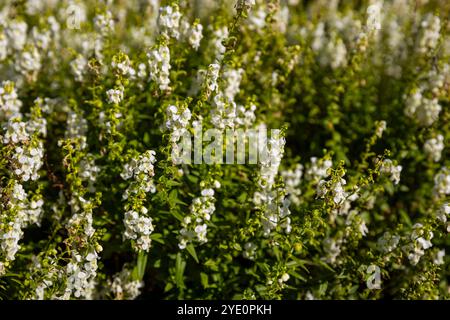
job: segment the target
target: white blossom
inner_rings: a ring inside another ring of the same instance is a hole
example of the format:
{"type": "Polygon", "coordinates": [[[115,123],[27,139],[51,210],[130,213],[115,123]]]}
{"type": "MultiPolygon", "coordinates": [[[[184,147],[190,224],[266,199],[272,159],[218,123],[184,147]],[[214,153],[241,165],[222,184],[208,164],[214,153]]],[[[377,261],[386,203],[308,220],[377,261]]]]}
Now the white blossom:
{"type": "Polygon", "coordinates": [[[393,164],[392,160],[388,159],[385,159],[382,164],[380,169],[381,173],[385,174],[390,175],[390,180],[394,182],[394,184],[398,184],[400,181],[400,175],[402,170],[402,166],[393,164]]]}
{"type": "Polygon", "coordinates": [[[434,187],[433,191],[435,195],[439,196],[444,195],[449,195],[450,193],[450,170],[446,167],[442,167],[439,172],[435,175],[434,180],[434,187]]]}
{"type": "Polygon", "coordinates": [[[108,103],[113,104],[119,104],[123,99],[124,92],[122,87],[115,89],[110,89],[106,92],[108,100],[108,103]]]}
{"type": "Polygon", "coordinates": [[[180,35],[180,30],[179,32],[181,14],[177,6],[166,6],[160,8],[160,12],[158,22],[159,26],[161,30],[161,33],[169,37],[174,37],[172,38],[178,39],[180,35]]]}
{"type": "Polygon", "coordinates": [[[424,150],[427,155],[435,162],[439,162],[440,161],[442,152],[444,148],[444,139],[443,135],[439,134],[434,138],[432,138],[426,141],[424,145],[424,150]]]}
{"type": "Polygon", "coordinates": [[[83,81],[85,73],[86,73],[87,69],[88,62],[86,58],[82,55],[77,55],[76,59],[70,62],[70,64],[71,70],[75,77],[75,80],[79,82],[83,81]]]}
{"type": "Polygon", "coordinates": [[[14,117],[20,117],[20,109],[22,106],[22,102],[19,100],[18,95],[13,82],[9,81],[3,81],[0,87],[0,123],[3,121],[8,120],[14,117]]]}
{"type": "Polygon", "coordinates": [[[188,40],[190,45],[196,50],[198,50],[201,41],[203,37],[202,30],[203,30],[203,26],[199,23],[195,23],[189,31],[189,36],[188,40]]]}
{"type": "Polygon", "coordinates": [[[119,272],[114,275],[112,281],[109,281],[109,289],[113,295],[115,300],[131,300],[135,299],[140,295],[142,287],[143,287],[145,282],[137,280],[133,280],[133,275],[128,265],[124,265],[123,269],[119,272]]]}
{"type": "Polygon", "coordinates": [[[169,76],[171,67],[170,62],[170,52],[168,47],[162,45],[152,50],[147,54],[149,67],[149,74],[151,79],[156,82],[161,90],[168,90],[170,82],[169,76]]]}
{"type": "Polygon", "coordinates": [[[429,14],[425,18],[421,23],[421,27],[422,29],[418,45],[418,51],[423,54],[431,51],[436,48],[440,36],[441,22],[439,17],[429,14]]]}

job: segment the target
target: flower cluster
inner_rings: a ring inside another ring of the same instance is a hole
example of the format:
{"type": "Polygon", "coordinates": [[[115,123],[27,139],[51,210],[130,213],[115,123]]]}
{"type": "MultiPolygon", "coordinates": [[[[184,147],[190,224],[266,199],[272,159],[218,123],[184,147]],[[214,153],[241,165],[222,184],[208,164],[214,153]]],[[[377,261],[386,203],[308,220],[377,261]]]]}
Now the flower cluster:
{"type": "Polygon", "coordinates": [[[334,1],[264,0],[168,1],[31,0],[27,1],[0,1],[0,297],[7,299],[126,299],[157,297],[167,299],[450,299],[449,282],[450,183],[449,140],[450,38],[449,7],[441,1],[334,1]],[[213,155],[228,161],[209,161],[213,155]]]}
{"type": "Polygon", "coordinates": [[[437,137],[429,139],[424,143],[424,147],[423,147],[426,154],[435,162],[439,162],[441,159],[442,152],[444,148],[444,138],[440,133],[437,137]]]}
{"type": "Polygon", "coordinates": [[[121,271],[114,275],[112,279],[109,283],[110,288],[109,289],[115,300],[127,300],[134,299],[139,296],[141,289],[143,286],[143,281],[135,280],[133,278],[132,273],[129,269],[129,267],[125,265],[121,271]]]}
{"type": "Polygon", "coordinates": [[[382,163],[380,171],[384,174],[389,175],[390,180],[396,184],[400,183],[400,175],[402,170],[402,166],[398,165],[396,165],[389,159],[384,159],[382,163]]]}
{"type": "Polygon", "coordinates": [[[147,55],[148,59],[149,71],[150,78],[157,84],[160,90],[168,90],[170,82],[169,73],[171,68],[170,61],[170,52],[168,46],[161,45],[151,50],[147,55]]]}
{"type": "Polygon", "coordinates": [[[173,37],[178,40],[180,33],[179,31],[181,14],[177,6],[167,6],[160,8],[159,21],[159,26],[161,30],[162,34],[166,35],[168,37],[173,37]]]}
{"type": "Polygon", "coordinates": [[[406,245],[401,249],[406,253],[409,260],[412,265],[416,265],[424,254],[426,250],[432,247],[431,241],[433,238],[433,232],[425,230],[423,225],[417,222],[413,227],[412,232],[410,236],[410,243],[406,245]]]}
{"type": "Polygon", "coordinates": [[[151,218],[147,216],[148,210],[143,203],[147,193],[154,193],[156,189],[152,178],[155,174],[154,169],[154,164],[156,161],[154,150],[148,150],[137,158],[133,158],[130,162],[125,164],[121,176],[125,180],[131,180],[130,184],[123,194],[123,199],[128,201],[125,207],[126,210],[123,222],[125,226],[125,231],[123,235],[124,239],[128,239],[133,240],[133,246],[136,250],[149,251],[151,243],[150,236],[154,229],[151,218]]]}
{"type": "MultiPolygon", "coordinates": [[[[178,232],[180,233],[178,245],[180,249],[185,249],[188,244],[195,240],[202,244],[208,242],[207,235],[208,222],[211,220],[211,217],[215,210],[215,189],[220,188],[220,183],[215,180],[210,188],[205,188],[201,190],[201,196],[193,199],[189,209],[189,214],[183,218],[182,225],[182,229],[178,232]]],[[[204,187],[206,183],[201,183],[204,187]]]]}

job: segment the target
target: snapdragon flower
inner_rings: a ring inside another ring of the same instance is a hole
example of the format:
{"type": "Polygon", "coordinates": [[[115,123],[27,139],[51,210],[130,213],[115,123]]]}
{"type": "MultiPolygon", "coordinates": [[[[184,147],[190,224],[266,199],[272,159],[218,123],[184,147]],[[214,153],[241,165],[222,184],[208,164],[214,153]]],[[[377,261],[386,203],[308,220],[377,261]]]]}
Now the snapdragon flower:
{"type": "Polygon", "coordinates": [[[256,257],[256,251],[258,247],[252,242],[247,242],[246,244],[245,242],[243,253],[242,252],[243,257],[250,260],[254,260],[256,257]]]}
{"type": "Polygon", "coordinates": [[[108,281],[109,285],[108,289],[113,295],[115,300],[131,300],[136,299],[140,295],[142,287],[144,286],[144,282],[137,280],[133,280],[133,276],[131,271],[128,265],[124,265],[121,271],[115,274],[112,279],[108,281]]]}
{"type": "Polygon", "coordinates": [[[236,69],[228,68],[223,72],[223,78],[225,83],[223,91],[224,95],[230,102],[233,101],[237,93],[239,92],[240,88],[239,89],[240,83],[244,72],[245,71],[241,68],[236,69]]]}
{"type": "Polygon", "coordinates": [[[88,129],[88,125],[87,120],[83,118],[83,116],[75,112],[71,111],[67,114],[66,130],[65,133],[65,139],[72,140],[80,140],[80,147],[83,149],[87,147],[87,139],[86,137],[88,129]]]}
{"type": "Polygon", "coordinates": [[[421,32],[418,44],[418,51],[423,54],[424,54],[432,50],[437,46],[440,35],[441,23],[440,18],[431,14],[428,14],[421,23],[421,32]]]}
{"type": "Polygon", "coordinates": [[[437,98],[429,99],[423,96],[423,95],[420,89],[407,97],[405,103],[406,103],[405,114],[412,119],[416,119],[418,123],[422,126],[430,126],[437,120],[442,109],[437,98]]]}
{"type": "Polygon", "coordinates": [[[402,170],[402,166],[398,165],[394,165],[393,161],[389,159],[385,159],[382,164],[381,167],[380,172],[384,174],[390,175],[390,179],[394,184],[398,184],[400,181],[400,175],[402,170]]]}
{"type": "Polygon", "coordinates": [[[199,22],[195,23],[189,31],[189,36],[188,40],[190,45],[196,50],[198,50],[200,45],[200,43],[203,37],[202,30],[203,32],[203,27],[199,22]]]}
{"type": "Polygon", "coordinates": [[[5,31],[8,39],[8,43],[9,45],[13,50],[20,51],[23,49],[26,43],[27,39],[27,34],[28,26],[26,22],[14,20],[8,23],[5,31]]]}
{"type": "Polygon", "coordinates": [[[111,32],[113,31],[115,23],[114,22],[112,14],[110,11],[106,11],[105,13],[96,15],[94,19],[94,22],[95,28],[102,36],[106,36],[107,35],[111,32]]]}
{"type": "Polygon", "coordinates": [[[204,82],[204,86],[208,91],[208,93],[215,92],[218,88],[218,83],[217,83],[219,75],[220,68],[220,64],[215,63],[208,65],[208,69],[205,76],[204,82]]]}
{"type": "Polygon", "coordinates": [[[8,40],[6,36],[3,32],[0,32],[0,62],[4,61],[7,58],[8,54],[8,40]]]}
{"type": "Polygon", "coordinates": [[[338,205],[342,204],[349,194],[344,190],[343,186],[346,185],[346,180],[342,178],[339,179],[335,181],[332,181],[328,182],[324,180],[320,180],[317,186],[317,196],[321,198],[324,198],[327,193],[331,191],[332,197],[332,198],[335,204],[338,205]]]}
{"type": "Polygon", "coordinates": [[[222,60],[224,54],[227,48],[223,45],[223,41],[229,36],[229,31],[227,27],[223,25],[223,27],[213,30],[213,35],[211,45],[213,48],[214,52],[215,60],[219,61],[222,60]]]}
{"type": "Polygon", "coordinates": [[[146,216],[147,210],[143,207],[141,214],[135,211],[130,211],[126,212],[123,220],[125,227],[124,238],[127,239],[133,240],[135,241],[133,245],[136,250],[149,251],[151,243],[150,236],[154,229],[151,218],[146,216]]]}
{"type": "Polygon", "coordinates": [[[148,209],[141,204],[134,204],[134,199],[139,199],[144,200],[147,193],[153,193],[156,191],[152,177],[155,175],[154,168],[154,164],[156,161],[154,150],[149,150],[130,161],[131,162],[125,164],[121,176],[125,180],[132,180],[123,195],[123,199],[128,201],[125,206],[126,210],[123,222],[125,226],[125,231],[123,235],[124,239],[133,240],[133,248],[137,251],[149,251],[151,243],[150,236],[154,229],[152,222],[152,218],[147,216],[148,209]]]}
{"type": "MultiPolygon", "coordinates": [[[[0,263],[4,273],[6,270],[6,265],[10,262],[15,260],[15,256],[22,246],[19,243],[24,234],[23,229],[32,224],[39,224],[43,210],[42,211],[43,202],[42,198],[29,199],[29,197],[23,186],[16,180],[12,180],[12,186],[7,190],[0,188],[0,195],[7,195],[7,198],[2,199],[0,206],[0,263]]],[[[2,270],[0,270],[0,275],[2,274],[2,270]]]]}
{"type": "Polygon", "coordinates": [[[170,52],[168,46],[161,45],[151,50],[147,55],[148,59],[149,71],[150,78],[158,85],[160,90],[168,90],[170,82],[169,76],[171,67],[170,62],[170,52]]]}
{"type": "Polygon", "coordinates": [[[443,135],[439,134],[434,138],[432,138],[426,141],[424,145],[424,150],[427,155],[435,162],[439,162],[440,161],[442,152],[444,148],[444,139],[443,135]]]}
{"type": "Polygon", "coordinates": [[[108,103],[113,104],[121,104],[119,103],[123,100],[124,92],[124,88],[122,87],[120,87],[116,89],[109,89],[106,93],[108,99],[108,103]]]}
{"type": "Polygon", "coordinates": [[[317,181],[317,183],[320,179],[325,178],[329,176],[329,170],[332,166],[332,161],[328,159],[319,159],[316,157],[311,157],[310,162],[312,163],[307,168],[305,177],[309,180],[317,181]]]}
{"type": "Polygon", "coordinates": [[[439,265],[443,265],[444,263],[444,257],[446,256],[445,249],[443,249],[438,251],[437,251],[434,257],[433,262],[434,264],[439,265]]]}
{"type": "Polygon", "coordinates": [[[127,55],[122,53],[122,54],[113,57],[113,60],[111,64],[112,69],[119,74],[123,76],[128,76],[133,77],[136,73],[136,72],[132,67],[132,63],[130,59],[127,55]]]}
{"type": "Polygon", "coordinates": [[[11,118],[7,123],[4,128],[3,143],[6,144],[13,144],[24,143],[30,140],[30,136],[27,130],[27,123],[20,120],[16,118],[11,118]]]}
{"type": "Polygon", "coordinates": [[[450,170],[446,167],[442,167],[439,172],[435,175],[434,180],[434,186],[433,193],[437,196],[449,195],[450,193],[450,170]]]}
{"type": "Polygon", "coordinates": [[[299,197],[301,194],[300,184],[302,180],[303,173],[303,169],[304,169],[302,164],[297,164],[291,169],[281,171],[281,175],[283,178],[285,185],[287,194],[289,195],[289,198],[293,203],[298,205],[301,202],[299,197]]]}
{"type": "Polygon", "coordinates": [[[378,240],[377,242],[378,248],[381,252],[387,253],[391,252],[396,249],[399,243],[400,239],[400,237],[396,235],[389,232],[385,232],[378,240]]]}
{"type": "Polygon", "coordinates": [[[10,81],[3,81],[0,87],[0,122],[9,120],[13,117],[20,117],[20,108],[22,107],[22,103],[19,99],[14,83],[10,81]]]}
{"type": "Polygon", "coordinates": [[[403,251],[406,253],[409,260],[412,265],[416,265],[420,261],[421,257],[425,254],[425,250],[426,250],[432,247],[431,241],[434,235],[432,231],[427,231],[421,223],[417,223],[413,225],[413,229],[410,238],[410,243],[409,243],[403,247],[403,251]]]}
{"type": "Polygon", "coordinates": [[[71,62],[70,64],[71,70],[75,77],[75,80],[79,82],[83,81],[84,77],[85,74],[87,70],[88,62],[86,58],[82,55],[77,55],[76,59],[71,62]]]}
{"type": "Polygon", "coordinates": [[[17,71],[26,76],[27,76],[34,81],[36,80],[37,74],[40,70],[42,65],[41,62],[41,56],[38,50],[35,46],[29,46],[22,51],[17,55],[15,67],[17,71]]]}
{"type": "Polygon", "coordinates": [[[208,241],[207,236],[207,224],[210,220],[212,215],[215,211],[215,191],[213,188],[220,189],[220,183],[216,181],[208,188],[206,182],[202,182],[203,189],[201,191],[201,196],[194,198],[189,208],[189,215],[185,216],[182,222],[182,229],[180,230],[179,241],[178,245],[181,250],[185,249],[188,244],[194,241],[201,243],[205,243],[208,241]]]}
{"type": "Polygon", "coordinates": [[[339,262],[338,258],[342,251],[343,239],[339,238],[336,239],[332,238],[326,238],[324,242],[324,247],[325,255],[322,259],[328,263],[332,264],[333,265],[339,262]]]}
{"type": "Polygon", "coordinates": [[[158,22],[162,34],[168,37],[172,37],[178,39],[180,35],[179,29],[180,25],[181,14],[179,10],[178,6],[174,5],[175,6],[169,6],[161,7],[158,22]]]}

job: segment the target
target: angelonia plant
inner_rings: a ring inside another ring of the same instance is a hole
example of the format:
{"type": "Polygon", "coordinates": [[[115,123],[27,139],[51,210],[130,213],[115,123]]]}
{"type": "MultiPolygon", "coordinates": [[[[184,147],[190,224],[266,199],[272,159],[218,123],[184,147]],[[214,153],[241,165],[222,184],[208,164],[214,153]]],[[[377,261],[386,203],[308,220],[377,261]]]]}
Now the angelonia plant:
{"type": "Polygon", "coordinates": [[[450,2],[444,0],[340,1],[264,0],[1,0],[0,5],[0,299],[450,299],[450,289],[450,164],[448,143],[450,136],[450,2]]]}

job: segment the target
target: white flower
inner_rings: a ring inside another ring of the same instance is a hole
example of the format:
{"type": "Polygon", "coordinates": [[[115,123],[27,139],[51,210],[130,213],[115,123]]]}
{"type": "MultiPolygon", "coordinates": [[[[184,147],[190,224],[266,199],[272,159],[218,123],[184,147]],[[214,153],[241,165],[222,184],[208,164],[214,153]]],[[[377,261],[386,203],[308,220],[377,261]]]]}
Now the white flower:
{"type": "Polygon", "coordinates": [[[111,64],[112,68],[118,72],[120,74],[124,76],[134,76],[136,71],[132,68],[130,58],[126,55],[124,55],[119,62],[113,59],[113,61],[111,64]]]}
{"type": "Polygon", "coordinates": [[[214,190],[210,188],[208,189],[204,189],[201,191],[201,195],[205,197],[210,197],[214,196],[214,190]]]}
{"type": "Polygon", "coordinates": [[[378,240],[378,247],[381,251],[386,252],[386,253],[391,252],[397,247],[400,240],[400,237],[392,234],[388,232],[385,232],[382,237],[381,236],[378,240]]]}
{"type": "Polygon", "coordinates": [[[370,5],[367,9],[367,19],[366,24],[369,31],[381,30],[381,16],[382,2],[375,2],[374,4],[370,5]]]}
{"type": "Polygon", "coordinates": [[[199,23],[195,23],[189,32],[189,38],[188,40],[190,45],[196,50],[199,48],[201,39],[203,38],[203,33],[202,35],[203,26],[199,23]]]}
{"type": "Polygon", "coordinates": [[[450,216],[450,206],[448,203],[444,203],[441,208],[437,211],[437,219],[444,223],[446,223],[448,219],[448,216],[450,216]]]}
{"type": "Polygon", "coordinates": [[[281,284],[288,281],[290,278],[289,274],[287,273],[286,273],[282,274],[282,275],[279,280],[278,280],[280,284],[281,284]]]}
{"type": "Polygon", "coordinates": [[[402,170],[402,166],[398,165],[397,166],[393,164],[392,160],[388,159],[385,159],[382,164],[380,170],[382,173],[391,175],[390,176],[390,180],[394,182],[394,184],[398,184],[400,181],[400,174],[402,170]]]}
{"type": "Polygon", "coordinates": [[[229,101],[234,101],[235,96],[239,92],[239,88],[242,77],[244,70],[240,68],[238,69],[233,69],[229,68],[224,71],[223,76],[223,77],[225,81],[225,86],[223,91],[224,93],[225,98],[229,101]]]}
{"type": "Polygon", "coordinates": [[[205,78],[204,83],[205,86],[209,92],[213,92],[217,90],[218,86],[217,81],[219,76],[220,66],[219,64],[215,63],[209,65],[205,78]]]}
{"type": "MultiPolygon", "coordinates": [[[[179,241],[179,249],[185,249],[187,244],[191,242],[195,239],[200,243],[204,243],[208,241],[207,236],[207,222],[210,221],[211,217],[215,210],[215,200],[214,196],[215,192],[213,188],[204,188],[201,192],[201,196],[193,199],[190,208],[189,216],[184,217],[182,224],[182,229],[180,230],[179,241]]],[[[201,182],[201,186],[205,185],[205,183],[201,182]]]]}
{"type": "Polygon", "coordinates": [[[111,104],[118,104],[123,100],[123,96],[124,92],[123,93],[123,88],[120,88],[116,89],[109,89],[106,93],[108,98],[108,102],[111,104]]]}
{"type": "Polygon", "coordinates": [[[3,138],[3,143],[6,144],[12,143],[14,144],[21,143],[29,141],[30,137],[28,132],[27,131],[27,123],[25,122],[20,121],[17,119],[10,119],[7,123],[5,127],[5,132],[3,138]]]}
{"type": "Polygon", "coordinates": [[[181,13],[178,9],[178,6],[166,6],[160,8],[160,13],[158,22],[161,30],[161,33],[169,37],[174,37],[172,38],[178,39],[180,34],[179,30],[180,24],[181,13]]]}
{"type": "Polygon", "coordinates": [[[441,265],[444,264],[445,250],[446,249],[442,249],[442,250],[437,251],[433,260],[433,263],[437,265],[441,265]]]}
{"type": "Polygon", "coordinates": [[[403,249],[405,252],[412,265],[416,265],[420,260],[420,258],[424,255],[426,250],[432,247],[431,239],[432,239],[434,235],[431,231],[426,231],[421,223],[416,223],[413,227],[412,234],[411,232],[410,238],[411,242],[403,247],[403,249]]]}
{"type": "Polygon", "coordinates": [[[70,63],[71,70],[75,77],[75,80],[79,82],[83,81],[84,75],[86,71],[88,63],[87,59],[82,55],[78,55],[77,58],[70,63]]]}
{"type": "Polygon", "coordinates": [[[102,35],[104,36],[113,31],[114,27],[114,22],[111,11],[107,11],[103,14],[100,14],[95,16],[94,21],[95,27],[98,32],[102,35]]]}
{"type": "Polygon", "coordinates": [[[170,80],[169,78],[171,66],[170,63],[170,52],[168,47],[162,45],[150,51],[147,55],[149,67],[149,74],[151,79],[156,82],[159,86],[160,90],[165,90],[169,89],[170,80]]]}
{"type": "Polygon", "coordinates": [[[418,91],[413,94],[407,97],[406,102],[405,114],[409,117],[417,120],[418,123],[422,126],[430,126],[437,120],[442,109],[438,102],[438,98],[429,99],[424,97],[420,91],[418,91]]]}
{"type": "Polygon", "coordinates": [[[13,20],[15,21],[10,21],[7,25],[6,30],[5,30],[9,45],[15,50],[20,51],[24,48],[27,38],[27,32],[28,26],[25,22],[21,21],[17,21],[13,20]]]}
{"type": "Polygon", "coordinates": [[[248,25],[250,30],[255,30],[260,31],[265,27],[266,23],[266,9],[265,11],[263,7],[261,7],[257,10],[252,12],[248,18],[248,25]]]}
{"type": "Polygon", "coordinates": [[[224,27],[217,29],[213,31],[212,42],[212,46],[214,50],[216,60],[220,61],[223,57],[223,55],[226,51],[226,47],[223,44],[223,42],[227,37],[228,39],[229,33],[228,29],[225,25],[224,27]]]}
{"type": "Polygon", "coordinates": [[[17,62],[15,65],[16,70],[25,75],[32,74],[35,78],[35,73],[41,69],[41,56],[38,50],[34,45],[26,50],[20,53],[17,58],[17,62]]]}
{"type": "Polygon", "coordinates": [[[427,155],[435,162],[439,162],[441,158],[441,154],[444,148],[444,139],[443,135],[439,134],[434,138],[432,138],[426,141],[424,145],[424,150],[427,155]]]}
{"type": "Polygon", "coordinates": [[[117,300],[123,300],[134,299],[138,297],[140,293],[141,289],[144,285],[144,281],[134,280],[133,275],[128,265],[126,263],[120,272],[113,276],[113,282],[109,281],[109,289],[117,300]]]}
{"type": "Polygon", "coordinates": [[[5,120],[8,120],[14,117],[21,118],[20,109],[23,103],[18,99],[18,95],[13,82],[9,81],[3,81],[0,87],[0,123],[5,120]]]}
{"type": "Polygon", "coordinates": [[[1,62],[6,59],[6,58],[8,55],[8,40],[5,34],[4,33],[0,33],[0,62],[1,62]]]}
{"type": "Polygon", "coordinates": [[[149,236],[153,231],[154,227],[152,223],[152,218],[144,216],[135,211],[129,211],[125,213],[124,222],[125,227],[124,238],[126,239],[135,240],[133,246],[136,250],[149,251],[151,243],[151,240],[149,236]]]}
{"type": "Polygon", "coordinates": [[[250,242],[246,242],[244,246],[243,257],[250,260],[254,260],[255,258],[257,247],[254,243],[250,242]]]}
{"type": "Polygon", "coordinates": [[[422,28],[420,37],[419,42],[418,51],[423,54],[430,52],[437,46],[440,35],[441,23],[440,18],[429,13],[421,23],[421,28],[422,28]]]}
{"type": "Polygon", "coordinates": [[[435,185],[433,190],[435,195],[439,196],[444,195],[449,195],[450,193],[450,170],[446,167],[442,167],[440,171],[435,175],[434,180],[435,185]]]}
{"type": "Polygon", "coordinates": [[[65,137],[67,139],[81,139],[81,148],[83,149],[87,146],[86,141],[86,136],[88,129],[88,125],[87,120],[83,118],[80,114],[73,112],[68,112],[67,119],[65,137]]]}
{"type": "Polygon", "coordinates": [[[386,121],[383,120],[379,122],[376,129],[376,135],[380,138],[381,138],[383,133],[386,129],[386,121]]]}
{"type": "Polygon", "coordinates": [[[312,162],[306,172],[306,178],[318,181],[323,178],[327,177],[329,175],[328,168],[329,170],[332,166],[332,161],[328,159],[319,160],[315,157],[311,157],[310,161],[312,162]]]}

